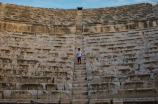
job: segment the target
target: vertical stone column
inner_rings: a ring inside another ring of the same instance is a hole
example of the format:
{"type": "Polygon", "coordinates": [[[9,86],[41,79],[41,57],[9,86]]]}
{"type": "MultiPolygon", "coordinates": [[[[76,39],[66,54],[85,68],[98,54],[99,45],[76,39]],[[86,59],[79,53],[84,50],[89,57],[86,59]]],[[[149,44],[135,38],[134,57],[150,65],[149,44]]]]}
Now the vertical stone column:
{"type": "Polygon", "coordinates": [[[82,20],[83,22],[82,17],[82,10],[83,8],[82,7],[78,7],[77,9],[76,22],[76,35],[81,35],[83,31],[83,23],[82,20]]]}

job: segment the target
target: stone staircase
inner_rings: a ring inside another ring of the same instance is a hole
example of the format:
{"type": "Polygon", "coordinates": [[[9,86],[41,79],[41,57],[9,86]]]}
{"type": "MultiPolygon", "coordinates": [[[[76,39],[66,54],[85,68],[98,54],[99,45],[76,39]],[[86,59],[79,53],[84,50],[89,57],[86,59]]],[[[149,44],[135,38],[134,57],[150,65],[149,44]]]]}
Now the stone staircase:
{"type": "Polygon", "coordinates": [[[78,64],[77,59],[77,58],[75,59],[74,72],[73,80],[73,84],[72,89],[73,87],[72,95],[73,97],[72,104],[88,104],[88,89],[87,74],[85,64],[85,55],[83,49],[84,51],[83,40],[83,36],[81,35],[76,35],[75,41],[76,40],[75,48],[75,52],[79,51],[78,50],[78,48],[80,48],[82,52],[82,55],[81,64],[78,64]]]}

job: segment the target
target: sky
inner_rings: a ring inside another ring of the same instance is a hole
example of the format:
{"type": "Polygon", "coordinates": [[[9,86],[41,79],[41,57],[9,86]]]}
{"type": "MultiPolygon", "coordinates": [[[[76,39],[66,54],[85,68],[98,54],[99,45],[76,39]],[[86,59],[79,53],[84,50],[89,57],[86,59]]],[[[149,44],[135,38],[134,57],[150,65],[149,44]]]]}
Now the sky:
{"type": "Polygon", "coordinates": [[[76,9],[77,7],[90,8],[97,8],[108,7],[115,6],[126,5],[138,3],[148,1],[146,0],[0,0],[0,2],[5,3],[22,5],[29,6],[37,7],[52,8],[56,8],[71,9],[76,9]]]}

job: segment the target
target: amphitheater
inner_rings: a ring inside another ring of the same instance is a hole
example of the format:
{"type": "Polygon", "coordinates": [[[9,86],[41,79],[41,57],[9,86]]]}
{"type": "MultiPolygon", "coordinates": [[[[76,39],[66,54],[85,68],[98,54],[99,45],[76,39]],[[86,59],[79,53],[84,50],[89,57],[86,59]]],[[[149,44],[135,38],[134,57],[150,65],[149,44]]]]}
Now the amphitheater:
{"type": "Polygon", "coordinates": [[[113,7],[86,9],[80,7],[73,9],[64,9],[42,8],[0,3],[0,104],[158,104],[158,5],[152,5],[149,3],[143,3],[113,7]],[[81,48],[82,54],[82,64],[77,64],[75,56],[78,48],[81,48]]]}

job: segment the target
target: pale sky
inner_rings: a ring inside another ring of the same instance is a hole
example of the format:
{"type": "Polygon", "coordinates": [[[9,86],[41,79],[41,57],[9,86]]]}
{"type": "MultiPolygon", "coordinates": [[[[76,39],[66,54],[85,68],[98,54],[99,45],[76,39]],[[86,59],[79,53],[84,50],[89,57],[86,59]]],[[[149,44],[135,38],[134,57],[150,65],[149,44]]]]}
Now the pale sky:
{"type": "Polygon", "coordinates": [[[94,8],[109,7],[114,6],[127,5],[132,4],[139,3],[147,1],[148,0],[0,0],[0,2],[5,3],[22,5],[37,7],[52,8],[56,8],[71,9],[76,9],[77,7],[90,8],[94,8]]]}

